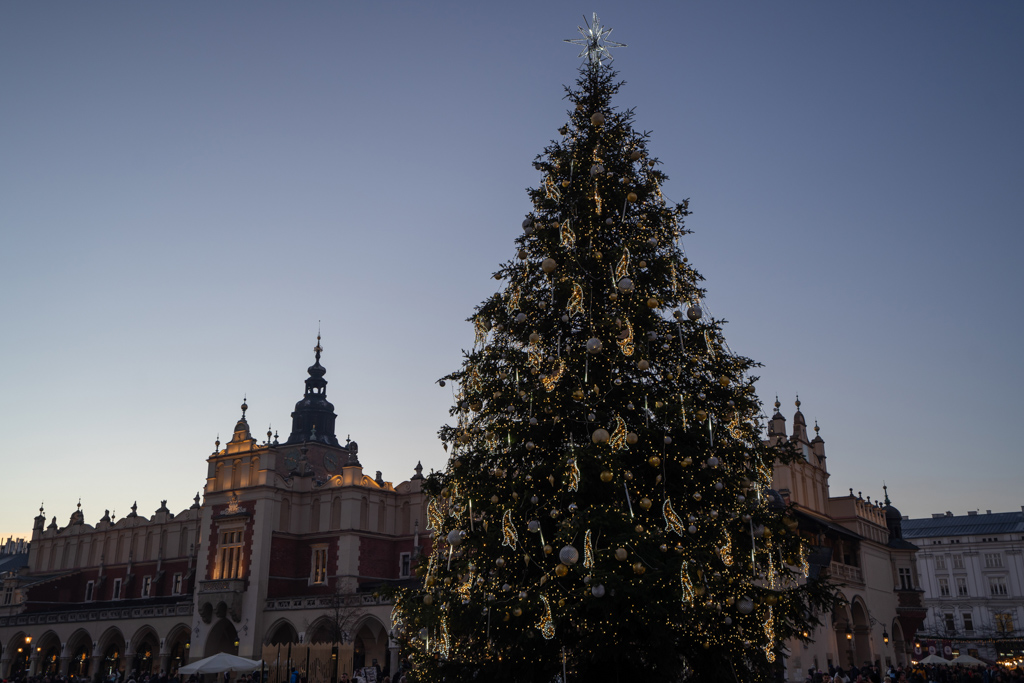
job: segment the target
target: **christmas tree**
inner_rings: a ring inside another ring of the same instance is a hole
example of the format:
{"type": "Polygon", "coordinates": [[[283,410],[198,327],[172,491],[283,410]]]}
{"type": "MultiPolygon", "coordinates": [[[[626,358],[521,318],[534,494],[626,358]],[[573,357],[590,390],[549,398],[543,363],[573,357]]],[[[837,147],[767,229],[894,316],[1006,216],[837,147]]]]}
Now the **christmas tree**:
{"type": "Polygon", "coordinates": [[[794,456],[763,444],[751,360],[733,354],[724,342],[720,323],[703,312],[701,278],[680,249],[689,202],[670,206],[660,191],[667,178],[648,149],[649,134],[633,129],[634,111],[613,108],[612,99],[621,85],[606,60],[609,43],[596,18],[584,31],[584,62],[575,88],[566,88],[570,120],[534,163],[543,181],[529,193],[533,209],[523,222],[516,256],[494,274],[506,286],[478,307],[472,319],[476,339],[460,370],[443,379],[456,385],[455,423],[439,431],[450,457],[446,470],[428,477],[428,525],[435,533],[432,551],[418,566],[424,585],[395,594],[395,622],[421,681],[549,681],[568,673],[568,680],[764,680],[774,678],[784,640],[807,632],[832,599],[829,585],[808,578],[808,549],[777,497],[768,495],[773,461],[794,456]]]}

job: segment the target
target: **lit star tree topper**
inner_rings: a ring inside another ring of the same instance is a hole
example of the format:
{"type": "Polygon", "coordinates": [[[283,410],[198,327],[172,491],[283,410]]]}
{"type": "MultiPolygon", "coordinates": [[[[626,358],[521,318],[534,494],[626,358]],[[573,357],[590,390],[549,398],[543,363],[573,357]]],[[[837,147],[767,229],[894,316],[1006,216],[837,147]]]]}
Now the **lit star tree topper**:
{"type": "Polygon", "coordinates": [[[606,38],[611,35],[612,29],[603,27],[595,12],[592,16],[592,22],[588,23],[584,15],[585,27],[577,27],[583,38],[577,39],[566,39],[565,42],[583,46],[583,50],[577,55],[581,58],[586,57],[592,66],[599,66],[605,61],[611,62],[614,58],[609,51],[610,48],[626,47],[626,44],[611,41],[606,38]]]}

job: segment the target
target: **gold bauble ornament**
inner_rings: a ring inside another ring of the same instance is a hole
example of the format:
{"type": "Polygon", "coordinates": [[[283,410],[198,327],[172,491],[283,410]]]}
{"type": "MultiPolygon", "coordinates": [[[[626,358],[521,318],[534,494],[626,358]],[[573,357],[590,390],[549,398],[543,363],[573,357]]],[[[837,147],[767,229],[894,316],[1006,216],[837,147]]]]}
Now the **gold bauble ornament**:
{"type": "Polygon", "coordinates": [[[543,548],[544,554],[548,555],[552,554],[553,550],[553,548],[550,544],[546,544],[543,548]]]}
{"type": "Polygon", "coordinates": [[[698,410],[696,414],[697,419],[702,422],[706,420],[708,416],[707,412],[703,410],[698,410]]]}
{"type": "Polygon", "coordinates": [[[638,561],[631,566],[635,574],[640,575],[645,574],[646,568],[642,562],[638,561]]]}
{"type": "Polygon", "coordinates": [[[625,561],[628,557],[628,553],[626,549],[621,547],[615,550],[615,559],[619,561],[625,561]]]}
{"type": "Polygon", "coordinates": [[[582,103],[577,103],[576,108],[577,111],[583,111],[584,107],[582,103]]]}
{"type": "Polygon", "coordinates": [[[557,268],[557,263],[554,259],[549,257],[543,260],[541,266],[543,272],[550,274],[557,268]]]}
{"type": "Polygon", "coordinates": [[[692,457],[688,456],[683,459],[682,463],[684,466],[688,466],[693,463],[692,462],[692,457]]]}
{"type": "Polygon", "coordinates": [[[630,159],[633,161],[638,161],[641,157],[641,152],[638,150],[633,150],[630,155],[630,159]]]}
{"type": "Polygon", "coordinates": [[[655,467],[659,467],[661,463],[661,457],[653,455],[648,458],[648,462],[650,466],[655,467]]]}
{"type": "Polygon", "coordinates": [[[651,364],[645,359],[639,361],[637,365],[638,369],[642,371],[648,370],[651,364]]]}
{"type": "Polygon", "coordinates": [[[660,305],[657,299],[653,297],[652,297],[647,300],[647,306],[652,309],[656,308],[660,305]]]}
{"type": "Polygon", "coordinates": [[[570,181],[568,180],[563,180],[562,183],[561,182],[563,188],[565,188],[569,187],[570,183],[570,181]]]}
{"type": "Polygon", "coordinates": [[[506,622],[510,620],[510,614],[506,612],[502,620],[506,622]]]}
{"type": "Polygon", "coordinates": [[[521,616],[522,614],[522,609],[518,607],[517,607],[513,609],[513,615],[517,617],[521,616]]]}
{"type": "Polygon", "coordinates": [[[659,550],[663,553],[668,551],[668,547],[667,544],[662,544],[659,546],[659,550]]]}
{"type": "Polygon", "coordinates": [[[656,401],[655,403],[655,407],[660,409],[661,408],[662,408],[664,404],[660,401],[656,401]]]}
{"type": "Polygon", "coordinates": [[[613,478],[612,472],[605,470],[600,473],[600,478],[602,482],[607,483],[611,482],[613,478]]]}
{"type": "Polygon", "coordinates": [[[627,201],[631,203],[635,203],[638,199],[637,193],[631,192],[627,194],[627,201]]]}
{"type": "Polygon", "coordinates": [[[573,399],[578,401],[584,399],[585,395],[582,389],[575,389],[572,395],[573,399]]]}
{"type": "Polygon", "coordinates": [[[529,341],[532,343],[536,343],[540,341],[540,336],[538,333],[534,332],[529,335],[529,341]]]}
{"type": "Polygon", "coordinates": [[[617,301],[618,297],[618,293],[616,292],[612,292],[609,294],[609,298],[612,302],[617,301]]]}
{"type": "Polygon", "coordinates": [[[425,581],[425,586],[429,587],[433,586],[436,582],[435,578],[431,576],[432,577],[428,577],[425,581]]]}
{"type": "Polygon", "coordinates": [[[645,510],[649,510],[652,507],[653,503],[648,497],[643,497],[640,502],[641,507],[645,510]]]}
{"type": "Polygon", "coordinates": [[[563,598],[559,600],[558,605],[560,607],[564,607],[566,602],[564,598],[563,598]]]}
{"type": "Polygon", "coordinates": [[[592,441],[596,444],[602,444],[608,442],[610,438],[608,431],[602,428],[599,428],[593,432],[592,437],[592,441]]]}
{"type": "Polygon", "coordinates": [[[591,123],[596,126],[603,125],[605,121],[604,115],[600,112],[595,112],[591,117],[591,123]]]}
{"type": "Polygon", "coordinates": [[[626,436],[626,443],[629,445],[635,445],[638,441],[638,435],[634,433],[630,432],[626,436]]]}
{"type": "Polygon", "coordinates": [[[641,260],[638,265],[642,269],[647,267],[647,263],[645,260],[641,260]]]}
{"type": "Polygon", "coordinates": [[[434,599],[432,595],[431,594],[428,594],[424,595],[423,600],[424,604],[428,605],[432,605],[434,601],[434,599]]]}
{"type": "Polygon", "coordinates": [[[564,577],[568,572],[568,568],[566,565],[559,563],[555,568],[555,574],[559,577],[564,577]]]}
{"type": "Polygon", "coordinates": [[[729,378],[724,375],[719,378],[719,383],[722,387],[726,387],[728,386],[730,381],[729,378]]]}
{"type": "Polygon", "coordinates": [[[493,504],[497,504],[499,501],[499,499],[497,495],[492,495],[489,501],[493,504]]]}

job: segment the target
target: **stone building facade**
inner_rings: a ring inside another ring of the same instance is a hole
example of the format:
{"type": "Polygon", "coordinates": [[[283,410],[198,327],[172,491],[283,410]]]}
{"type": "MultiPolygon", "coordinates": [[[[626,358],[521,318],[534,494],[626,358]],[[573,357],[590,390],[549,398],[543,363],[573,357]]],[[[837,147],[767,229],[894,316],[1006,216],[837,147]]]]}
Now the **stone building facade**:
{"type": "Polygon", "coordinates": [[[975,511],[956,516],[949,512],[933,514],[931,518],[903,520],[904,533],[920,547],[918,567],[928,613],[919,641],[922,657],[932,649],[946,658],[958,653],[995,661],[1016,661],[1024,659],[1024,507],[1019,511],[1005,512],[975,511]]]}
{"type": "Polygon", "coordinates": [[[815,423],[815,436],[811,439],[797,399],[792,434],[787,434],[785,418],[780,414],[777,400],[767,435],[771,444],[788,443],[801,457],[790,464],[776,463],[773,473],[773,487],[785,505],[792,505],[799,532],[810,540],[816,549],[809,561],[813,575],[824,573],[841,588],[841,603],[832,614],[818,615],[822,623],[811,636],[812,642],[791,641],[787,646],[786,675],[789,680],[803,681],[809,668],[820,670],[832,666],[847,668],[869,662],[884,665],[910,663],[914,637],[925,613],[921,599],[923,593],[917,581],[916,560],[917,547],[904,539],[900,512],[890,504],[887,493],[883,504],[855,494],[831,496],[824,442],[815,423]]]}
{"type": "Polygon", "coordinates": [[[335,435],[335,409],[328,400],[319,339],[303,395],[292,414],[292,431],[284,442],[270,432],[261,444],[250,432],[244,403],[230,440],[207,457],[206,486],[190,508],[173,514],[163,503],[149,518],[133,511],[115,522],[108,512],[95,524],[88,524],[79,506],[64,527],[40,513],[35,520],[26,565],[0,576],[0,678],[20,673],[58,672],[97,679],[114,671],[171,671],[189,661],[224,651],[267,662],[271,681],[282,680],[288,668],[309,669],[310,681],[336,680],[338,673],[377,663],[384,671],[398,666],[398,644],[391,636],[390,605],[377,593],[381,584],[412,582],[416,558],[429,545],[420,465],[409,480],[396,485],[364,474],[356,442],[340,443],[335,435]]]}

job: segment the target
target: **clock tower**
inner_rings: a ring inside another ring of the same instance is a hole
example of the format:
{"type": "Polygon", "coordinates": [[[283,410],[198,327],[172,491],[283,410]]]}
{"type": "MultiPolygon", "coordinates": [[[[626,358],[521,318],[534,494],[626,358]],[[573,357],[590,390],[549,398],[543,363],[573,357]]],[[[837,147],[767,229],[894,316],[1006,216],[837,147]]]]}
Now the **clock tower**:
{"type": "Polygon", "coordinates": [[[307,442],[323,443],[334,446],[340,446],[335,433],[335,423],[337,416],[334,412],[334,406],[327,400],[326,393],[327,381],[324,377],[326,370],[319,362],[322,350],[319,334],[315,348],[315,363],[307,369],[309,376],[305,381],[305,392],[303,397],[296,405],[292,415],[292,430],[285,444],[295,444],[307,442]]]}

